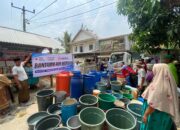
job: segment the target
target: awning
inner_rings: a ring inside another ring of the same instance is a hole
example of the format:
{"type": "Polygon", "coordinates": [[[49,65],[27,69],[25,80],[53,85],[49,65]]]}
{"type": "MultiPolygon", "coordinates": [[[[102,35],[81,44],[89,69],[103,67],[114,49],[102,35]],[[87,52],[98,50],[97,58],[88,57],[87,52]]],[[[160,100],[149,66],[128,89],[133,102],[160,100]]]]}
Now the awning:
{"type": "Polygon", "coordinates": [[[110,58],[110,55],[101,55],[99,56],[97,57],[99,58],[110,58]]]}

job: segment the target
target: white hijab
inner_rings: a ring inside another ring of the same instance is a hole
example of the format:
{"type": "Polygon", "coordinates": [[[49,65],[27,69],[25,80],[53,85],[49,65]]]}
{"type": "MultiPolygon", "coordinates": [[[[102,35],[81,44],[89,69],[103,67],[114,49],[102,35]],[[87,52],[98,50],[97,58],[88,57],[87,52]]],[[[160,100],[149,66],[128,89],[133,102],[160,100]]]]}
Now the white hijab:
{"type": "Polygon", "coordinates": [[[153,68],[153,72],[154,76],[153,80],[142,95],[143,98],[147,100],[148,104],[153,108],[167,113],[171,115],[172,117],[172,118],[176,124],[179,124],[180,120],[179,104],[178,100],[177,89],[177,85],[169,69],[167,64],[155,64],[153,68]]]}

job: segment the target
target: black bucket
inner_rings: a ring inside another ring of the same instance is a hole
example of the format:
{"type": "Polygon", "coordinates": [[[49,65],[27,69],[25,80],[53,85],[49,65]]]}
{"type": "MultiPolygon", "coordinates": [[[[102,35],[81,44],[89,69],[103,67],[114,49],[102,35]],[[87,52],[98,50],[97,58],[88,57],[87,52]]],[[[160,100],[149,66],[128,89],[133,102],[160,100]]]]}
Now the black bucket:
{"type": "Polygon", "coordinates": [[[36,95],[37,99],[38,109],[40,111],[46,111],[49,106],[53,104],[54,91],[52,90],[46,89],[48,90],[43,90],[39,91],[36,95]]]}
{"type": "Polygon", "coordinates": [[[35,130],[53,130],[55,128],[59,127],[59,126],[61,123],[61,117],[57,115],[50,115],[46,117],[45,117],[38,122],[35,126],[35,130]]]}
{"type": "Polygon", "coordinates": [[[47,110],[48,114],[53,115],[59,115],[60,117],[61,113],[61,103],[56,103],[58,104],[54,104],[50,106],[49,106],[47,110]]]}
{"type": "Polygon", "coordinates": [[[41,111],[43,112],[38,112],[30,116],[27,120],[28,126],[29,126],[29,130],[34,130],[34,127],[37,123],[39,121],[43,118],[49,115],[47,112],[45,112],[41,111]]]}

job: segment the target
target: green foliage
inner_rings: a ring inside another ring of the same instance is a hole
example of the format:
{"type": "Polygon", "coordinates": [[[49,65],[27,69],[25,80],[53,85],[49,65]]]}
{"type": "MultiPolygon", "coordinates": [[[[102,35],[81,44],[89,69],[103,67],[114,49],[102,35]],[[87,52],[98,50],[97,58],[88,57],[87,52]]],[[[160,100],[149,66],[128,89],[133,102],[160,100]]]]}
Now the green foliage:
{"type": "Polygon", "coordinates": [[[70,34],[66,31],[65,30],[63,37],[62,38],[58,38],[58,39],[62,44],[62,45],[65,49],[66,54],[67,53],[70,53],[70,46],[71,38],[71,34],[70,34]]]}
{"type": "Polygon", "coordinates": [[[128,17],[128,21],[133,30],[133,34],[132,34],[131,38],[135,43],[135,45],[133,46],[135,50],[140,50],[151,53],[156,53],[161,48],[168,48],[166,49],[173,48],[179,48],[180,46],[180,15],[178,12],[174,12],[173,10],[168,9],[159,2],[159,0],[119,0],[117,6],[118,14],[120,14],[124,15],[128,17]]]}

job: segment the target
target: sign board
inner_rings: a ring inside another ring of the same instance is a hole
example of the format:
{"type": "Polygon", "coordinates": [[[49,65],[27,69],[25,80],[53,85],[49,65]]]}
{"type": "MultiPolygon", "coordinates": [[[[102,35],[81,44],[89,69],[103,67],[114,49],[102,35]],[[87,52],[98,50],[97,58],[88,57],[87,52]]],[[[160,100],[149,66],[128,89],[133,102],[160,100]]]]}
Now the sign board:
{"type": "Polygon", "coordinates": [[[33,53],[32,56],[32,61],[33,73],[33,77],[47,76],[48,75],[56,74],[63,71],[72,71],[73,69],[73,58],[72,54],[51,54],[33,53]]]}

